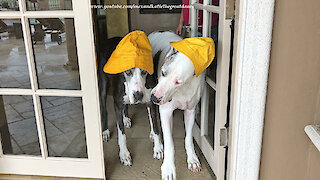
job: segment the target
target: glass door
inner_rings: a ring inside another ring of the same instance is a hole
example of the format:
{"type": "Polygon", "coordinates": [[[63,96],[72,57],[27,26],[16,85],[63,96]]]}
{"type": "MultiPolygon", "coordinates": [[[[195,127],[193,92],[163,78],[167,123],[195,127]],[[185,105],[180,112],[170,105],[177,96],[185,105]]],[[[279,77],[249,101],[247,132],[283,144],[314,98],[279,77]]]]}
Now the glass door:
{"type": "Polygon", "coordinates": [[[0,154],[0,174],[13,174],[51,176],[98,178],[105,178],[103,151],[100,122],[100,114],[94,45],[90,4],[89,0],[78,1],[72,0],[9,0],[0,2],[0,113],[0,135],[1,139],[0,154]]]}
{"type": "Polygon", "coordinates": [[[191,0],[192,7],[190,15],[191,37],[210,37],[214,40],[216,56],[213,62],[207,69],[206,84],[201,101],[199,115],[197,116],[193,134],[195,139],[211,168],[215,174],[218,180],[224,180],[225,172],[225,150],[227,138],[227,131],[225,127],[227,120],[228,87],[229,71],[231,32],[230,26],[231,24],[231,19],[226,18],[226,0],[202,0],[204,1],[191,0]]]}

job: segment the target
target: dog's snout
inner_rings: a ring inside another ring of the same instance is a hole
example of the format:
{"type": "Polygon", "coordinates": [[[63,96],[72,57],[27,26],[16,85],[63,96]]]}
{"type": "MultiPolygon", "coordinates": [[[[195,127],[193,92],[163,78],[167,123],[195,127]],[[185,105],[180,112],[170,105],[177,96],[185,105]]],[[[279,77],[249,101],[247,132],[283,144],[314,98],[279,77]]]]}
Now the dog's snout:
{"type": "Polygon", "coordinates": [[[155,103],[159,103],[160,101],[153,93],[151,96],[151,101],[155,103]]]}
{"type": "Polygon", "coordinates": [[[136,93],[135,91],[133,95],[135,100],[136,101],[141,101],[143,97],[143,93],[140,91],[136,91],[136,93]]]}

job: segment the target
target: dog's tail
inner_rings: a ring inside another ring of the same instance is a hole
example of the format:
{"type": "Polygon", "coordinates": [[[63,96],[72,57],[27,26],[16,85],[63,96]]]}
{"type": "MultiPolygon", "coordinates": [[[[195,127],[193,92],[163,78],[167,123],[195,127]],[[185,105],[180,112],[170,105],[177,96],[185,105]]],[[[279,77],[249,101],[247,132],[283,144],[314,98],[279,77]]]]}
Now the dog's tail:
{"type": "Polygon", "coordinates": [[[177,41],[182,40],[182,38],[171,31],[155,31],[148,35],[148,38],[150,42],[152,49],[152,54],[153,58],[159,51],[165,52],[169,52],[168,51],[170,48],[171,47],[170,42],[174,42],[177,41]]]}

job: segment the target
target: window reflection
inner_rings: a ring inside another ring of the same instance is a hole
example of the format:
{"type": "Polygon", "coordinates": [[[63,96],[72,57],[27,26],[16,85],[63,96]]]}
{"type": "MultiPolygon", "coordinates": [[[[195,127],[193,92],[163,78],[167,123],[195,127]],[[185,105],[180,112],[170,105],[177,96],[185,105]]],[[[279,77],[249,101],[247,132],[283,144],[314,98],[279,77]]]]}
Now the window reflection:
{"type": "Polygon", "coordinates": [[[52,10],[72,10],[72,0],[28,0],[26,1],[27,9],[27,10],[31,11],[35,11],[52,10]]]}
{"type": "Polygon", "coordinates": [[[35,19],[29,19],[32,37],[34,53],[37,71],[39,88],[44,89],[65,89],[80,90],[80,80],[78,64],[78,60],[76,42],[74,24],[74,20],[71,18],[39,18],[35,19]]]}
{"type": "Polygon", "coordinates": [[[19,11],[19,5],[18,0],[0,0],[0,11],[19,11]]]}
{"type": "Polygon", "coordinates": [[[3,88],[27,88],[27,89],[31,88],[30,84],[26,53],[24,44],[22,28],[21,22],[20,20],[6,19],[0,19],[0,79],[0,87],[3,88]]]}

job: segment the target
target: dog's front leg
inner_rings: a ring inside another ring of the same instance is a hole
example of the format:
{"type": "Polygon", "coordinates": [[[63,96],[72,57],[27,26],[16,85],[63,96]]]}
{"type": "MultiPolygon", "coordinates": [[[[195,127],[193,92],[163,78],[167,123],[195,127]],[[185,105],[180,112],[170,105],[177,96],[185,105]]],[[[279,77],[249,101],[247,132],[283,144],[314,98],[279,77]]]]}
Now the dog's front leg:
{"type": "Polygon", "coordinates": [[[128,104],[126,104],[124,105],[123,114],[123,122],[125,127],[127,128],[131,128],[131,120],[128,115],[128,104]]]}
{"type": "Polygon", "coordinates": [[[101,111],[101,118],[103,137],[103,141],[108,142],[106,141],[110,140],[110,131],[108,128],[108,121],[107,104],[107,92],[109,88],[108,83],[108,81],[105,76],[100,73],[104,73],[103,72],[99,72],[99,83],[100,93],[101,111]]]}
{"type": "Polygon", "coordinates": [[[153,154],[153,158],[157,159],[159,160],[163,158],[163,145],[161,141],[159,127],[158,129],[157,114],[157,106],[151,102],[148,102],[147,105],[147,109],[150,123],[150,127],[151,131],[150,134],[150,138],[154,143],[153,154]]]}
{"type": "Polygon", "coordinates": [[[172,136],[173,120],[172,114],[174,110],[174,109],[170,103],[165,103],[167,104],[161,105],[159,106],[160,112],[161,122],[163,134],[164,142],[164,160],[162,165],[161,168],[162,179],[165,180],[175,180],[176,178],[176,171],[174,161],[174,145],[172,136]]]}
{"type": "Polygon", "coordinates": [[[187,157],[188,169],[194,172],[202,171],[201,170],[201,165],[199,160],[195,152],[194,148],[192,132],[193,127],[195,119],[195,107],[194,109],[188,110],[188,109],[184,111],[185,130],[186,131],[185,144],[185,148],[187,153],[187,157]]]}
{"type": "Polygon", "coordinates": [[[114,105],[115,109],[117,123],[118,133],[118,142],[120,150],[119,155],[121,163],[122,163],[127,166],[131,166],[132,164],[132,160],[130,154],[130,153],[127,148],[126,138],[124,126],[123,119],[123,110],[124,106],[122,101],[115,101],[114,105]]]}

